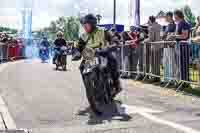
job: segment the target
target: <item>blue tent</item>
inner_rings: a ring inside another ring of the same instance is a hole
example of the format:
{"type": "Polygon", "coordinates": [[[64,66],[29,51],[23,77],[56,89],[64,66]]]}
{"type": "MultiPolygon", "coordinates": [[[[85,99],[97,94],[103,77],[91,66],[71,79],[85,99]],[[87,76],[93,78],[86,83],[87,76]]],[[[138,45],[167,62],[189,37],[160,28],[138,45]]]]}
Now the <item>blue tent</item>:
{"type": "MultiPolygon", "coordinates": [[[[102,27],[108,30],[110,30],[113,26],[113,24],[101,24],[103,25],[99,25],[97,26],[102,27]]],[[[120,25],[116,24],[116,31],[119,32],[123,32],[124,30],[124,25],[120,25]]]]}

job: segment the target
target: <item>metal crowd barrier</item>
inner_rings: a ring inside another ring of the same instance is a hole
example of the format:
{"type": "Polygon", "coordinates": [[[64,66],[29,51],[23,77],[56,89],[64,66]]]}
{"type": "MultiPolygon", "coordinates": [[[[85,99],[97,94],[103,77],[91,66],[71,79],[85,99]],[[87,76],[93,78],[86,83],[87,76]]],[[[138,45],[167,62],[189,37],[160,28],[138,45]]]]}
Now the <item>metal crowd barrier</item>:
{"type": "Polygon", "coordinates": [[[8,45],[5,43],[0,43],[0,63],[4,62],[8,60],[8,45]]]}
{"type": "Polygon", "coordinates": [[[177,90],[179,90],[183,85],[185,83],[197,85],[200,86],[200,43],[193,43],[186,41],[182,41],[178,42],[174,41],[158,41],[156,42],[152,42],[140,43],[137,48],[131,48],[126,44],[121,46],[120,55],[120,68],[122,73],[126,73],[136,75],[135,80],[142,75],[144,81],[148,78],[158,78],[162,80],[162,81],[166,83],[165,88],[171,83],[177,84],[177,90]]]}
{"type": "Polygon", "coordinates": [[[120,70],[123,76],[123,74],[129,75],[133,74],[137,76],[135,78],[136,80],[139,76],[140,75],[144,75],[143,57],[144,51],[143,52],[144,45],[142,44],[140,45],[136,48],[130,48],[130,44],[129,46],[126,42],[124,45],[121,45],[120,52],[120,57],[117,59],[120,59],[120,70]]]}
{"type": "Polygon", "coordinates": [[[0,43],[0,63],[7,62],[7,61],[11,61],[19,59],[21,59],[25,58],[25,46],[23,45],[18,45],[10,43],[0,43]]]}

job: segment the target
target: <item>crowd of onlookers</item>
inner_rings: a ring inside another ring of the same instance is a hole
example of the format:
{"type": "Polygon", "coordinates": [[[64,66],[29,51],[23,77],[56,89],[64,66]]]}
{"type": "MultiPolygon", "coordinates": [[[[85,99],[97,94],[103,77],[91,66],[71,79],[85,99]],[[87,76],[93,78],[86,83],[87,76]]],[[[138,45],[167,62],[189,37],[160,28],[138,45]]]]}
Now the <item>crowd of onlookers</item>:
{"type": "MultiPolygon", "coordinates": [[[[147,79],[151,83],[157,82],[161,83],[161,86],[166,86],[170,80],[170,85],[175,86],[178,84],[174,80],[185,81],[190,81],[189,68],[190,62],[190,58],[192,53],[189,43],[191,41],[196,43],[200,42],[200,17],[197,18],[197,23],[194,28],[184,19],[184,15],[181,10],[177,10],[173,12],[167,12],[164,17],[168,25],[162,26],[156,21],[158,19],[154,16],[150,16],[148,22],[146,26],[135,26],[131,27],[130,32],[126,31],[121,33],[119,39],[127,46],[123,48],[123,64],[120,56],[120,59],[119,57],[121,68],[124,72],[122,73],[122,77],[126,78],[141,79],[147,79]],[[164,82],[160,76],[162,74],[161,67],[164,68],[164,82]]],[[[185,82],[179,82],[183,87],[187,87],[190,85],[185,82]]]]}
{"type": "MultiPolygon", "coordinates": [[[[194,45],[190,45],[190,41],[197,43],[199,42],[200,32],[200,21],[198,16],[197,20],[197,24],[196,26],[193,30],[192,27],[189,23],[185,21],[183,12],[181,10],[177,10],[175,11],[166,13],[165,19],[168,24],[165,28],[163,28],[155,21],[155,17],[150,17],[149,32],[149,38],[145,41],[146,43],[151,42],[162,40],[163,41],[164,40],[169,42],[164,47],[162,56],[161,56],[159,44],[152,44],[151,47],[151,52],[150,56],[151,64],[152,71],[151,72],[156,75],[160,75],[160,70],[161,63],[163,63],[164,69],[164,82],[161,83],[164,87],[170,80],[172,85],[173,85],[177,82],[173,82],[173,79],[185,81],[190,81],[190,60],[193,55],[198,54],[199,54],[199,51],[194,51],[191,49],[195,46],[194,45]],[[174,41],[177,43],[172,43],[168,41],[170,41],[174,41]],[[192,34],[190,33],[195,33],[191,36],[192,34]],[[160,61],[162,60],[163,62],[160,61]]],[[[190,84],[183,82],[185,83],[181,83],[184,87],[188,87],[189,85],[190,84]]],[[[153,81],[160,81],[160,78],[154,78],[153,81]]],[[[200,45],[195,45],[199,48],[200,45]]]]}
{"type": "Polygon", "coordinates": [[[17,44],[19,40],[20,39],[17,39],[5,33],[1,33],[0,31],[0,42],[4,43],[8,45],[9,44],[17,44]]]}
{"type": "Polygon", "coordinates": [[[24,58],[24,48],[25,48],[21,39],[17,38],[15,38],[5,33],[0,33],[0,63],[6,61],[11,60],[24,58]]]}
{"type": "Polygon", "coordinates": [[[0,33],[0,42],[4,43],[8,41],[9,40],[9,36],[5,33],[0,33]]]}

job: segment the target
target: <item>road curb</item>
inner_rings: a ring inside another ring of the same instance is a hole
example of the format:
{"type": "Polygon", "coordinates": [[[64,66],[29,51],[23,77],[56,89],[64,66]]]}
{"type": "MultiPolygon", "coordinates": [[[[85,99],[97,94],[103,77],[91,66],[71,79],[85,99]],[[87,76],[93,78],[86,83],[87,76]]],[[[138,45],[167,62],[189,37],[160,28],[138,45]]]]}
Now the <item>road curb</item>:
{"type": "MultiPolygon", "coordinates": [[[[0,125],[0,131],[1,129],[4,130],[13,130],[13,131],[17,129],[16,125],[8,110],[8,109],[1,95],[0,98],[0,116],[1,114],[0,118],[1,116],[0,125]]],[[[10,65],[19,64],[17,63],[25,62],[21,60],[20,61],[12,62],[4,63],[0,65],[0,73],[5,70],[6,67],[10,65]]]]}
{"type": "Polygon", "coordinates": [[[2,96],[0,96],[0,106],[1,118],[4,125],[5,129],[16,129],[16,125],[9,112],[7,107],[4,102],[2,96]]]}

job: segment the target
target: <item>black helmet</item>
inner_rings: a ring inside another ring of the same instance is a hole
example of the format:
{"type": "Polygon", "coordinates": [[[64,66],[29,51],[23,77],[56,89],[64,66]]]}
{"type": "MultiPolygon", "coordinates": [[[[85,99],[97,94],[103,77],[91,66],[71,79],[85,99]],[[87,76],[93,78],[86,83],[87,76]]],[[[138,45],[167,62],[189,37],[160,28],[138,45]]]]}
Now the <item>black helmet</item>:
{"type": "Polygon", "coordinates": [[[89,14],[87,15],[82,18],[81,18],[80,22],[81,20],[81,24],[85,24],[88,23],[95,26],[96,24],[97,26],[97,19],[93,14],[89,14]]]}

